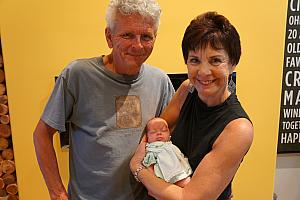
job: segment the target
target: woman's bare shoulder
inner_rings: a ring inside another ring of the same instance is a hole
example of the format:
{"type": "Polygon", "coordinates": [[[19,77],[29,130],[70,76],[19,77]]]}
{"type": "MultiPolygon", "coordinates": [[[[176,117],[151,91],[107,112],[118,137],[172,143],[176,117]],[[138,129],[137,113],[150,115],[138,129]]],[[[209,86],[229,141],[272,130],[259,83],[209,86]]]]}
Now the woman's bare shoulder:
{"type": "Polygon", "coordinates": [[[253,125],[252,124],[248,119],[244,118],[239,118],[230,122],[225,128],[219,137],[216,141],[214,145],[220,144],[221,143],[226,144],[230,144],[235,146],[239,146],[243,152],[247,152],[249,149],[253,141],[254,133],[253,125]]]}

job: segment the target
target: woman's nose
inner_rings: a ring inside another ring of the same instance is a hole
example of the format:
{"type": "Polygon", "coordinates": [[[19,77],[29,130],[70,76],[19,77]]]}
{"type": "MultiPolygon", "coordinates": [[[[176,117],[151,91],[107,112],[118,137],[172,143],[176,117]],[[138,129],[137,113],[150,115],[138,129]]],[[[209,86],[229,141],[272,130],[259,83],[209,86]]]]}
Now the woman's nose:
{"type": "Polygon", "coordinates": [[[204,75],[209,75],[211,72],[209,65],[205,63],[201,63],[198,67],[197,70],[197,75],[201,76],[204,75]]]}

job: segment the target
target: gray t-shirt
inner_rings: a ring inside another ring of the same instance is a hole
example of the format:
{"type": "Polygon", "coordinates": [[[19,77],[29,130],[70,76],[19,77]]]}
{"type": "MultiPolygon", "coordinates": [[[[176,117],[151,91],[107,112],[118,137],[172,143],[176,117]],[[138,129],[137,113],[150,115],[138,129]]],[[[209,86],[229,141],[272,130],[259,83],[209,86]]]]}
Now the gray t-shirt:
{"type": "Polygon", "coordinates": [[[113,73],[107,70],[103,65],[102,57],[77,60],[73,62],[64,69],[56,81],[55,87],[43,113],[41,119],[50,126],[60,131],[66,131],[66,121],[70,122],[69,130],[70,134],[70,169],[69,192],[70,199],[83,200],[118,200],[145,199],[141,196],[140,189],[133,180],[129,167],[129,162],[142,135],[142,133],[148,120],[159,115],[168,103],[174,93],[174,89],[167,75],[159,69],[143,64],[138,75],[134,76],[126,76],[113,73]]]}

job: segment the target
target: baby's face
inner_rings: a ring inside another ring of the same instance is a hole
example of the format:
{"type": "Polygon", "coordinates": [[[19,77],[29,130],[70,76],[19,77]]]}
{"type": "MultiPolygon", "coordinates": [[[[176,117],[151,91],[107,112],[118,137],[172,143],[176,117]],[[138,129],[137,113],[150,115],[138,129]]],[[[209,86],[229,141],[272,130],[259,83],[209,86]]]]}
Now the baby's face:
{"type": "Polygon", "coordinates": [[[148,127],[147,134],[148,142],[151,143],[149,142],[161,141],[165,142],[170,140],[170,134],[169,129],[167,124],[164,120],[158,119],[154,119],[148,123],[148,127]]]}

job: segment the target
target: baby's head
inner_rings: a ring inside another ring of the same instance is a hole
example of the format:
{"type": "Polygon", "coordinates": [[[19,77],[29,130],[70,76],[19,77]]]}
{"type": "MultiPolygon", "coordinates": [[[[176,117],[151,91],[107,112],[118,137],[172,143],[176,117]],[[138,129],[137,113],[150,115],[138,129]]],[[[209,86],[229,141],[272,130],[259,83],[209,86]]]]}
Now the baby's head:
{"type": "Polygon", "coordinates": [[[170,140],[170,134],[167,122],[163,119],[161,118],[154,118],[150,120],[149,120],[146,127],[146,131],[148,142],[162,141],[165,142],[170,140]]]}

